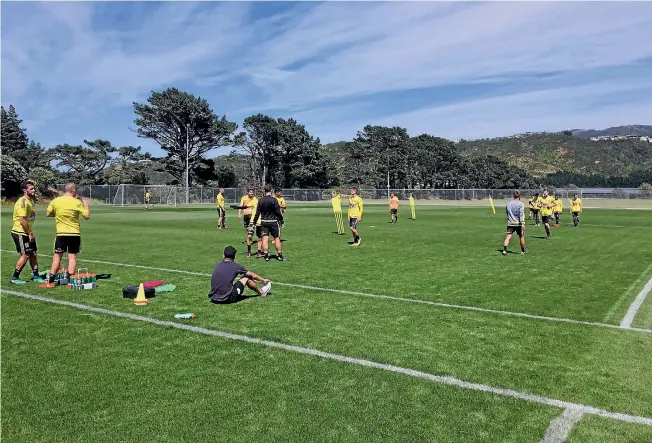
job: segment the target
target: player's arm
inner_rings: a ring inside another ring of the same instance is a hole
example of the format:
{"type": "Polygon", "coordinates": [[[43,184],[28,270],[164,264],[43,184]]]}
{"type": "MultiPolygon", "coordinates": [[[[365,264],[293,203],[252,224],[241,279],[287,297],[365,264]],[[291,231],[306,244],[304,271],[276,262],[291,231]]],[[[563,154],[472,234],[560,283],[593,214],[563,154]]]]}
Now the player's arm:
{"type": "Polygon", "coordinates": [[[81,215],[82,215],[84,219],[89,220],[91,216],[91,214],[88,200],[82,200],[80,206],[79,211],[81,215]]]}
{"type": "Polygon", "coordinates": [[[241,217],[242,211],[242,207],[244,207],[244,199],[241,199],[240,204],[240,208],[238,210],[238,219],[242,218],[241,217]]]}
{"type": "Polygon", "coordinates": [[[360,199],[359,197],[358,204],[360,215],[358,220],[360,221],[362,220],[363,212],[363,202],[361,198],[360,199]]]}
{"type": "Polygon", "coordinates": [[[245,277],[261,282],[265,284],[269,282],[269,280],[262,277],[250,271],[247,271],[245,275],[245,277]]]}
{"type": "Polygon", "coordinates": [[[261,211],[261,201],[259,201],[257,206],[253,220],[250,222],[254,225],[256,225],[257,221],[260,217],[261,211]]]}
{"type": "Polygon", "coordinates": [[[279,205],[278,201],[275,200],[274,204],[277,217],[281,225],[285,224],[284,223],[283,215],[282,211],[282,207],[279,205]]]}
{"type": "Polygon", "coordinates": [[[51,201],[46,210],[46,217],[54,217],[55,215],[55,210],[54,206],[51,201]]]}

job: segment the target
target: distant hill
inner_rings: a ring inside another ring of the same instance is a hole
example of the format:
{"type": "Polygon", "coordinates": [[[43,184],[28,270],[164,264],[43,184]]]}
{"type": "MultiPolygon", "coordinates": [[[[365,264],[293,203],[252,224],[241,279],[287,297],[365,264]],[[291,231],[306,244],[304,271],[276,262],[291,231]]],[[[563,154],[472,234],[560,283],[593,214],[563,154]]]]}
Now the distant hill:
{"type": "MultiPolygon", "coordinates": [[[[542,177],[548,174],[566,172],[584,175],[598,174],[604,176],[626,176],[640,170],[649,170],[652,166],[652,143],[635,139],[593,141],[583,137],[564,135],[557,133],[539,133],[535,134],[460,142],[456,145],[462,153],[471,156],[492,154],[528,171],[536,177],[542,177]]],[[[640,129],[646,126],[635,126],[640,129]]],[[[652,126],[647,126],[651,131],[652,126]]]]}
{"type": "Polygon", "coordinates": [[[652,125],[627,125],[623,126],[612,127],[600,130],[591,129],[587,130],[577,129],[571,130],[572,134],[577,137],[586,138],[605,136],[625,136],[629,135],[634,136],[652,136],[652,125]]]}

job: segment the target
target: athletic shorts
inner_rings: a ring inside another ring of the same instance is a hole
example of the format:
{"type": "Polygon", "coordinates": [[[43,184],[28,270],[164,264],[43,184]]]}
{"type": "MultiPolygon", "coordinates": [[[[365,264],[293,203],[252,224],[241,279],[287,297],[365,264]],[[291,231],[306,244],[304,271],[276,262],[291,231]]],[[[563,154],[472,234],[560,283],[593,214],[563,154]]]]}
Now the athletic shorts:
{"type": "Polygon", "coordinates": [[[148,200],[147,198],[145,201],[145,204],[149,204],[150,202],[149,198],[148,200]]]}
{"type": "Polygon", "coordinates": [[[279,238],[280,234],[280,227],[278,222],[265,222],[261,224],[261,230],[262,236],[269,236],[271,235],[274,239],[279,238]]]}
{"type": "Polygon", "coordinates": [[[349,220],[349,224],[350,228],[355,229],[357,228],[357,225],[359,221],[359,219],[355,218],[350,218],[349,220]]]}
{"type": "Polygon", "coordinates": [[[572,212],[572,214],[574,217],[578,217],[580,216],[580,212],[572,212]]]}
{"type": "Polygon", "coordinates": [[[542,215],[542,223],[547,224],[550,222],[550,218],[553,216],[547,215],[542,215]]]}
{"type": "Polygon", "coordinates": [[[65,252],[71,254],[76,254],[80,252],[81,244],[81,238],[79,235],[75,236],[69,236],[57,235],[55,241],[55,247],[54,254],[61,254],[65,252]]]}
{"type": "Polygon", "coordinates": [[[29,237],[28,235],[12,232],[11,231],[11,235],[14,241],[16,248],[17,252],[22,255],[29,254],[37,252],[37,246],[35,240],[30,241],[29,237]]]}
{"type": "Polygon", "coordinates": [[[390,213],[394,215],[396,215],[398,211],[398,209],[390,209],[390,213]]]}
{"type": "Polygon", "coordinates": [[[519,238],[524,236],[524,230],[523,226],[507,226],[507,230],[506,231],[507,235],[511,235],[516,234],[520,237],[519,238]]]}
{"type": "Polygon", "coordinates": [[[245,287],[242,282],[239,280],[234,283],[234,284],[232,289],[230,293],[224,297],[222,297],[218,300],[211,298],[211,302],[218,304],[227,304],[236,302],[244,293],[245,287]]]}
{"type": "Polygon", "coordinates": [[[251,214],[249,214],[243,216],[243,223],[245,228],[249,228],[248,227],[251,223],[251,214]]]}
{"type": "Polygon", "coordinates": [[[220,207],[217,207],[218,218],[219,217],[224,217],[226,216],[226,212],[224,208],[220,207]]]}

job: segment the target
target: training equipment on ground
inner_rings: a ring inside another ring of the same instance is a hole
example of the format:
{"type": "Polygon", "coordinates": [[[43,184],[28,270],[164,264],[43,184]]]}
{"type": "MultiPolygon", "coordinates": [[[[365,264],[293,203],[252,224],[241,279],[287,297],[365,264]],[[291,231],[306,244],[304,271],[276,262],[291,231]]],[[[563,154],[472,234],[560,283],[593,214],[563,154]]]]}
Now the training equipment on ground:
{"type": "Polygon", "coordinates": [[[493,214],[495,215],[496,213],[494,202],[491,196],[489,196],[489,202],[491,206],[493,214]]]}
{"type": "Polygon", "coordinates": [[[139,286],[136,298],[134,300],[134,304],[137,305],[147,305],[149,302],[145,295],[145,291],[144,286],[142,283],[139,286]]]}
{"type": "Polygon", "coordinates": [[[411,220],[415,220],[416,219],[415,202],[414,198],[412,194],[410,194],[409,201],[410,208],[411,212],[411,220]]]}
{"type": "Polygon", "coordinates": [[[97,280],[96,275],[88,272],[88,268],[78,268],[77,273],[70,276],[69,281],[67,287],[74,290],[82,290],[95,289],[97,286],[97,280]]]}
{"type": "Polygon", "coordinates": [[[338,196],[334,196],[331,200],[333,210],[335,218],[337,230],[337,235],[344,235],[344,229],[342,209],[341,204],[341,200],[338,196]]]}
{"type": "Polygon", "coordinates": [[[169,292],[173,292],[176,288],[176,286],[172,284],[164,284],[166,285],[159,286],[155,288],[154,289],[156,294],[161,293],[169,292]]]}
{"type": "MultiPolygon", "coordinates": [[[[139,286],[131,285],[123,287],[122,294],[123,292],[123,298],[136,299],[139,291],[139,286]]],[[[145,298],[151,298],[155,297],[157,293],[159,288],[144,288],[144,292],[145,298]]]]}
{"type": "Polygon", "coordinates": [[[195,314],[193,313],[177,313],[179,314],[175,314],[174,317],[176,319],[191,319],[195,318],[195,314]]]}

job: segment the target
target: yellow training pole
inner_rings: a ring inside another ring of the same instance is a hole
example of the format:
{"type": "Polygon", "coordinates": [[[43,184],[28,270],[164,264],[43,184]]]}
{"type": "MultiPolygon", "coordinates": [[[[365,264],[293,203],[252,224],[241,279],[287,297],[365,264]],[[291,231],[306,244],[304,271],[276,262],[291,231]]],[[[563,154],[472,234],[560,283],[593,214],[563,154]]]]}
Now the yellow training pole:
{"type": "Polygon", "coordinates": [[[409,202],[411,213],[411,219],[414,220],[416,219],[415,202],[412,193],[409,198],[409,202]]]}
{"type": "Polygon", "coordinates": [[[489,196],[489,200],[492,210],[492,211],[495,216],[496,212],[493,200],[491,196],[489,196]]]}

